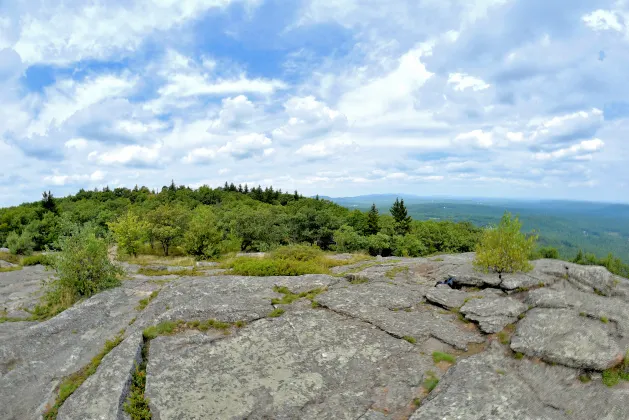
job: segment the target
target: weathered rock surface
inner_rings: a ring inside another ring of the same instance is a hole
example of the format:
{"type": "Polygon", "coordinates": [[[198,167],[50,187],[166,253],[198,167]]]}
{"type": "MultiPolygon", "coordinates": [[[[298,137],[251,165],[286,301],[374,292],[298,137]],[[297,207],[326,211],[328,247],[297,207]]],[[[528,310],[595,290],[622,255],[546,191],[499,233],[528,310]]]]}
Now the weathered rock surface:
{"type": "Polygon", "coordinates": [[[473,420],[586,420],[595,419],[616,420],[629,418],[629,405],[625,402],[629,395],[629,387],[609,388],[599,382],[581,383],[578,378],[580,371],[560,366],[552,366],[527,360],[518,360],[506,355],[503,348],[494,342],[488,351],[460,361],[448,371],[438,386],[411,418],[411,420],[458,419],[473,420]]]}
{"type": "Polygon", "coordinates": [[[74,419],[91,420],[124,419],[123,405],[127,397],[133,373],[136,365],[142,362],[141,349],[143,342],[141,333],[135,333],[127,338],[107,355],[103,359],[96,373],[88,378],[81,387],[66,400],[58,412],[57,420],[70,420],[74,419]]]}
{"type": "Polygon", "coordinates": [[[597,320],[582,316],[572,310],[554,309],[533,309],[527,313],[527,317],[518,323],[516,333],[511,342],[511,348],[515,351],[534,357],[539,357],[546,361],[573,367],[599,370],[603,370],[616,365],[622,361],[624,354],[614,336],[616,332],[614,326],[597,320]]]}
{"type": "Polygon", "coordinates": [[[487,333],[495,333],[501,331],[506,325],[514,323],[518,318],[518,316],[527,310],[527,306],[519,301],[512,298],[485,298],[483,299],[473,299],[467,302],[460,310],[465,316],[468,319],[478,322],[481,330],[487,333]]]}
{"type": "MultiPolygon", "coordinates": [[[[247,321],[245,328],[232,327],[229,336],[218,330],[199,331],[182,327],[173,335],[154,338],[149,345],[146,391],[154,419],[231,418],[263,419],[324,418],[376,420],[402,418],[429,419],[629,419],[629,381],[610,389],[600,383],[600,370],[618,364],[629,347],[629,282],[596,268],[549,260],[537,260],[531,273],[511,275],[478,274],[472,267],[473,253],[422,258],[383,258],[338,268],[341,273],[355,273],[355,278],[320,275],[257,278],[225,275],[150,277],[132,274],[119,288],[103,292],[44,322],[0,322],[0,419],[37,419],[57,395],[56,387],[66,376],[83,368],[123,328],[125,340],[105,357],[97,371],[60,406],[59,419],[120,419],[126,416],[122,410],[134,364],[139,361],[143,329],[164,321],[247,321]],[[492,341],[491,350],[485,350],[490,339],[485,333],[495,333],[511,322],[517,326],[509,348],[492,341]],[[272,299],[282,297],[279,286],[296,294],[318,290],[313,303],[303,298],[289,305],[272,305],[272,299]],[[456,365],[433,364],[431,352],[440,351],[457,355],[456,365]],[[440,384],[419,407],[415,404],[428,394],[423,385],[427,377],[440,377],[447,371],[440,384]],[[459,291],[436,283],[451,277],[455,279],[459,291]],[[584,372],[596,379],[585,385],[577,379],[584,372]],[[286,311],[278,318],[267,317],[277,306],[286,311]],[[143,310],[137,303],[159,291],[143,310]],[[515,360],[512,350],[533,357],[515,360]]],[[[41,267],[28,267],[21,271],[0,273],[0,310],[4,316],[37,303],[42,278],[49,276],[41,267]]],[[[127,266],[130,274],[138,268],[127,266]]]]}

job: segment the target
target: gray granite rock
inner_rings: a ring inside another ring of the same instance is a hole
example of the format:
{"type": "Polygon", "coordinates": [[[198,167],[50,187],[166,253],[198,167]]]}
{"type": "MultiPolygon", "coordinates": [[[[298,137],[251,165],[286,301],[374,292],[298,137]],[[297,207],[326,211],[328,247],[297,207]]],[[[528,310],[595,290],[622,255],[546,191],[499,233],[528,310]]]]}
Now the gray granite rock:
{"type": "Polygon", "coordinates": [[[64,403],[59,410],[57,420],[121,420],[125,418],[123,407],[128,393],[135,367],[142,362],[141,351],[143,341],[141,333],[135,333],[127,338],[103,358],[96,372],[85,381],[80,388],[71,395],[64,403]]]}
{"type": "Polygon", "coordinates": [[[154,419],[238,418],[311,419],[333,418],[342,419],[356,419],[371,409],[386,409],[391,416],[404,414],[410,401],[416,397],[425,372],[432,368],[432,359],[420,355],[411,344],[393,337],[362,322],[324,310],[308,310],[301,312],[290,312],[279,318],[256,321],[232,336],[191,343],[176,337],[160,337],[151,343],[146,389],[154,419]]]}
{"type": "Polygon", "coordinates": [[[629,392],[627,388],[608,388],[599,382],[581,383],[578,378],[581,372],[561,366],[552,366],[527,360],[516,360],[505,354],[503,349],[495,341],[488,351],[460,361],[446,373],[439,385],[422,404],[420,408],[412,415],[411,420],[461,419],[470,420],[584,420],[598,419],[613,420],[629,418],[629,406],[626,402],[629,392]]]}
{"type": "Polygon", "coordinates": [[[582,316],[573,310],[561,309],[547,309],[535,308],[527,313],[526,317],[518,323],[517,330],[511,341],[511,350],[533,357],[539,357],[546,361],[572,367],[599,370],[603,370],[616,365],[622,361],[624,353],[615,337],[616,333],[613,326],[597,320],[582,316]]]}
{"type": "Polygon", "coordinates": [[[500,331],[507,325],[516,322],[519,315],[527,310],[527,306],[515,299],[503,297],[505,298],[493,298],[473,299],[468,301],[460,310],[465,316],[468,319],[478,322],[481,330],[487,333],[495,333],[500,331]]]}

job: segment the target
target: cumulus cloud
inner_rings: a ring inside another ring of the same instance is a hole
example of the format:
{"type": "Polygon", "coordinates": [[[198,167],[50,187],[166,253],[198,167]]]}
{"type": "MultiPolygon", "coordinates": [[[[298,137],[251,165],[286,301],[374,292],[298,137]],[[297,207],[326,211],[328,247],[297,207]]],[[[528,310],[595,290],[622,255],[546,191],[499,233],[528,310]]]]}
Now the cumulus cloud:
{"type": "Polygon", "coordinates": [[[600,139],[597,138],[589,140],[584,140],[579,143],[566,148],[559,149],[552,152],[540,152],[535,154],[535,159],[540,160],[553,160],[571,158],[578,160],[590,160],[592,157],[591,153],[599,151],[603,148],[605,143],[600,139]]]}
{"type": "Polygon", "coordinates": [[[486,132],[482,130],[472,130],[474,131],[459,134],[454,138],[453,143],[456,145],[466,145],[474,147],[486,149],[491,147],[494,143],[493,136],[493,132],[486,132]]]}
{"type": "Polygon", "coordinates": [[[137,145],[133,145],[117,148],[103,152],[96,151],[89,153],[88,160],[103,165],[148,166],[157,164],[161,158],[160,154],[162,147],[160,143],[153,146],[148,147],[137,145]]]}
{"type": "Polygon", "coordinates": [[[78,175],[79,174],[70,175],[61,175],[57,174],[45,176],[44,181],[49,183],[53,185],[63,186],[69,184],[75,184],[87,182],[91,182],[102,181],[106,177],[107,173],[100,170],[97,170],[90,174],[78,175]]]}
{"type": "Polygon", "coordinates": [[[293,97],[284,103],[284,108],[286,113],[289,118],[286,124],[272,131],[273,139],[284,140],[294,140],[307,139],[329,133],[343,131],[347,128],[348,124],[347,117],[340,112],[332,109],[317,99],[313,96],[305,97],[293,97]]]}
{"type": "Polygon", "coordinates": [[[450,73],[448,79],[448,84],[453,85],[454,90],[461,91],[468,89],[472,89],[473,91],[477,91],[486,89],[491,86],[482,80],[482,79],[462,73],[450,73]]]}

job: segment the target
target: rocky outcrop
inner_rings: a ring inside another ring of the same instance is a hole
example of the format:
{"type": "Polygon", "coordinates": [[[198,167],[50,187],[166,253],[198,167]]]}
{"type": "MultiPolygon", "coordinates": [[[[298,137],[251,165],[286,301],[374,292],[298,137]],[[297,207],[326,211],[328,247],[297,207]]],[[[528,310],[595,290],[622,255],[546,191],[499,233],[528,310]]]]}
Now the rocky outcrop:
{"type": "MultiPolygon", "coordinates": [[[[594,267],[584,267],[553,260],[537,260],[531,273],[501,276],[474,272],[472,265],[473,253],[426,258],[380,259],[343,267],[337,276],[317,275],[257,278],[225,275],[148,277],[134,274],[138,267],[129,267],[129,278],[121,287],[98,294],[45,322],[0,322],[0,419],[36,419],[54,402],[62,379],[84,368],[109,340],[124,330],[122,342],[103,358],[99,366],[59,408],[59,419],[122,419],[131,379],[145,345],[146,391],[153,419],[237,418],[459,419],[629,419],[629,381],[612,388],[601,384],[601,370],[618,367],[629,347],[629,282],[594,267]],[[167,322],[174,328],[142,338],[144,329],[167,322]],[[456,288],[435,284],[451,278],[456,288]],[[448,353],[447,357],[432,357],[434,351],[448,353]]],[[[49,275],[40,268],[28,267],[18,272],[0,273],[0,310],[7,307],[14,313],[37,302],[40,280],[49,275]]]]}

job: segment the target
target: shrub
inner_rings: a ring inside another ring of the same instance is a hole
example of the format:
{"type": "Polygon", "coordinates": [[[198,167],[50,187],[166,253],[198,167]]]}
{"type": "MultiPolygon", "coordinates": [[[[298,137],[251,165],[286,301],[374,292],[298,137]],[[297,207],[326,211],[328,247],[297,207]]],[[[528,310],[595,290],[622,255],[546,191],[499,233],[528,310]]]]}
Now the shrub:
{"type": "Polygon", "coordinates": [[[233,260],[227,264],[227,268],[231,268],[233,274],[248,276],[297,276],[307,274],[325,274],[327,269],[312,261],[279,260],[262,258],[263,259],[255,258],[242,257],[233,260]]]}
{"type": "Polygon", "coordinates": [[[351,226],[344,225],[334,233],[334,240],[336,244],[336,251],[341,252],[354,252],[367,249],[367,239],[354,230],[351,226]]]}
{"type": "Polygon", "coordinates": [[[368,242],[368,248],[370,255],[375,256],[379,255],[384,256],[390,255],[391,249],[391,238],[387,235],[382,233],[378,233],[367,238],[368,242]]]}
{"type": "Polygon", "coordinates": [[[288,260],[304,262],[307,261],[313,261],[324,256],[323,251],[316,246],[300,245],[295,245],[291,246],[287,246],[281,247],[272,252],[271,257],[278,260],[288,260]]]}
{"type": "Polygon", "coordinates": [[[123,271],[109,260],[107,243],[101,238],[97,238],[92,227],[77,227],[71,236],[62,237],[59,241],[61,250],[54,255],[50,255],[51,263],[56,273],[57,278],[48,284],[48,289],[43,298],[45,303],[37,306],[33,313],[40,318],[53,316],[70,306],[79,299],[91,296],[103,290],[120,285],[119,276],[123,271]]]}
{"type": "Polygon", "coordinates": [[[401,257],[418,257],[427,254],[427,248],[418,237],[410,235],[406,235],[404,236],[398,236],[394,237],[393,242],[393,255],[401,257]]]}
{"type": "Polygon", "coordinates": [[[556,259],[560,259],[559,251],[556,248],[552,247],[542,247],[538,249],[536,254],[539,255],[539,258],[556,259]]]}
{"type": "Polygon", "coordinates": [[[11,253],[15,255],[31,255],[33,251],[34,244],[32,236],[29,232],[25,231],[20,235],[18,235],[17,232],[12,232],[7,236],[6,241],[8,247],[11,253]]]}
{"type": "Polygon", "coordinates": [[[536,236],[525,236],[521,231],[521,223],[517,217],[512,218],[510,213],[505,212],[498,227],[487,229],[484,233],[480,243],[477,247],[474,265],[477,269],[487,272],[491,270],[500,274],[519,271],[529,271],[533,268],[528,259],[535,245],[536,236]]]}

